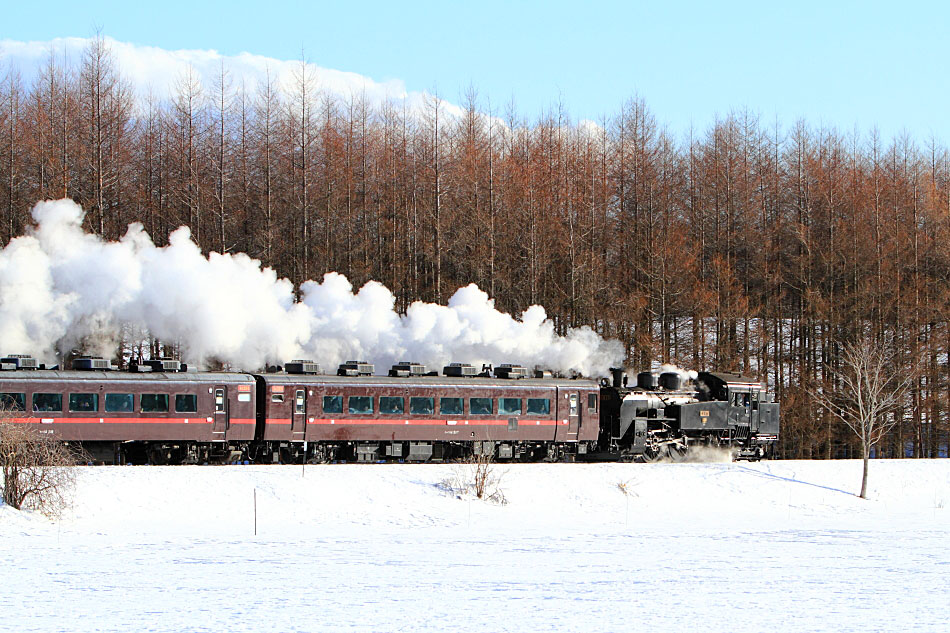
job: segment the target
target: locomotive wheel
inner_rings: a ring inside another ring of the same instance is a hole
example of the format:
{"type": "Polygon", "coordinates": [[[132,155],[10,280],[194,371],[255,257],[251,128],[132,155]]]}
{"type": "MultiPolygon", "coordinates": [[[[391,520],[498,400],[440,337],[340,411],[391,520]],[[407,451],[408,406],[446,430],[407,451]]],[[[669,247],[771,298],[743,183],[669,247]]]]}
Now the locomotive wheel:
{"type": "Polygon", "coordinates": [[[676,462],[681,462],[685,460],[687,456],[687,447],[677,444],[670,444],[667,450],[670,460],[676,462]]]}
{"type": "Polygon", "coordinates": [[[660,450],[658,450],[647,448],[642,455],[642,458],[645,463],[654,463],[660,461],[662,454],[660,450]]]}

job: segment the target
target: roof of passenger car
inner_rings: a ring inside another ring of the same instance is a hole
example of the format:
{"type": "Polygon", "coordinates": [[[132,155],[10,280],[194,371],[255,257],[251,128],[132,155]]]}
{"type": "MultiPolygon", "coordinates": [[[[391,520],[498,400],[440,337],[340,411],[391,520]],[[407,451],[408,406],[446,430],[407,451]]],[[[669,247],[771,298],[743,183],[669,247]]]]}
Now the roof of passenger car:
{"type": "Polygon", "coordinates": [[[107,371],[41,370],[21,370],[0,372],[0,382],[26,381],[91,382],[114,383],[126,382],[139,383],[217,383],[221,384],[240,383],[254,383],[254,378],[251,374],[232,372],[147,372],[107,371]]]}
{"type": "Polygon", "coordinates": [[[269,373],[260,375],[267,384],[314,384],[376,386],[395,387],[399,386],[414,387],[434,387],[439,386],[462,387],[509,388],[562,388],[599,389],[599,383],[586,379],[537,379],[533,378],[515,379],[507,379],[476,377],[423,376],[403,377],[375,376],[348,376],[276,373],[269,373]]]}

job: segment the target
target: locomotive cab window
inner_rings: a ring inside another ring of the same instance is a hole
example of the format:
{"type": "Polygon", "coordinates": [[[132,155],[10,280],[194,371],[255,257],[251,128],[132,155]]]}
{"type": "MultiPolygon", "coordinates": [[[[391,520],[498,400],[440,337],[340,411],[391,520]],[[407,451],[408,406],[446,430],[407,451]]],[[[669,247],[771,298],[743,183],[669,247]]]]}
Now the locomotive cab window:
{"type": "Polygon", "coordinates": [[[498,411],[499,415],[517,415],[521,414],[522,408],[522,403],[520,398],[498,398],[499,406],[498,411]]]}
{"type": "Polygon", "coordinates": [[[305,413],[306,406],[305,391],[306,390],[300,389],[295,391],[295,414],[301,414],[305,413]]]}
{"type": "Polygon", "coordinates": [[[25,411],[25,393],[8,393],[0,393],[0,409],[7,411],[25,411]]]}
{"type": "Polygon", "coordinates": [[[69,410],[72,412],[93,412],[98,411],[98,394],[94,393],[71,393],[69,396],[69,410]]]}
{"type": "Polygon", "coordinates": [[[140,397],[140,402],[141,412],[146,413],[164,413],[168,411],[169,399],[167,394],[142,394],[140,397]]]}
{"type": "Polygon", "coordinates": [[[595,393],[589,393],[588,396],[588,408],[589,412],[593,413],[597,411],[597,407],[598,395],[595,393]]]}
{"type": "Polygon", "coordinates": [[[34,393],[32,399],[33,411],[38,412],[58,412],[62,411],[62,394],[52,393],[34,393]]]}
{"type": "Polygon", "coordinates": [[[463,398],[440,398],[440,413],[447,415],[463,415],[463,398]]]}
{"type": "Polygon", "coordinates": [[[550,400],[546,398],[527,398],[527,409],[526,413],[529,415],[543,415],[545,416],[550,415],[550,400]]]}
{"type": "Polygon", "coordinates": [[[410,413],[416,415],[430,415],[434,413],[434,398],[430,397],[412,397],[410,400],[410,413]]]}
{"type": "Polygon", "coordinates": [[[385,396],[381,396],[379,404],[381,414],[404,414],[404,397],[385,396]]]}
{"type": "Polygon", "coordinates": [[[491,415],[493,410],[493,403],[491,398],[484,398],[477,397],[473,398],[470,398],[469,403],[470,415],[491,415]]]}
{"type": "Polygon", "coordinates": [[[343,397],[339,395],[334,395],[332,396],[323,396],[323,413],[343,413],[343,397]]]}
{"type": "Polygon", "coordinates": [[[175,397],[175,411],[179,413],[193,413],[197,412],[197,396],[194,394],[177,394],[175,397]]]}
{"type": "Polygon", "coordinates": [[[348,399],[348,412],[351,414],[373,414],[373,397],[369,396],[350,396],[348,399]]]}
{"type": "Polygon", "coordinates": [[[132,412],[134,409],[134,396],[130,393],[107,393],[105,396],[105,412],[132,412]]]}

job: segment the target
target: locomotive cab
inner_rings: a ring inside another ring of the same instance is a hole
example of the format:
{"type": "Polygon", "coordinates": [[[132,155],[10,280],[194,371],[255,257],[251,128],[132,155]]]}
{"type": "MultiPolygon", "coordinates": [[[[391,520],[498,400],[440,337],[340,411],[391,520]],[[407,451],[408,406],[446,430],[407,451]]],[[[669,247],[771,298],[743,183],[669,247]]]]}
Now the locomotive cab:
{"type": "Polygon", "coordinates": [[[707,434],[718,434],[719,443],[737,447],[735,454],[736,459],[758,459],[770,453],[778,434],[778,405],[758,381],[742,375],[722,373],[703,372],[698,375],[699,392],[708,399],[682,406],[680,414],[681,429],[688,435],[707,434]]]}

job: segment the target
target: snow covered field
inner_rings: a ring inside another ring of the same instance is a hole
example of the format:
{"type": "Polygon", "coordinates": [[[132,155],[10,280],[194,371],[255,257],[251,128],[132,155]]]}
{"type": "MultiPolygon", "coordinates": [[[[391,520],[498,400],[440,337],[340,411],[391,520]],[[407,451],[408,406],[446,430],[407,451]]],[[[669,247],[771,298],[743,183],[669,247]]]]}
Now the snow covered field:
{"type": "Polygon", "coordinates": [[[58,524],[0,506],[0,629],[14,631],[487,631],[947,631],[950,582],[950,460],[871,462],[869,501],[853,496],[860,483],[860,462],[776,462],[760,464],[498,465],[507,506],[455,496],[439,485],[460,467],[448,465],[346,465],[295,467],[98,467],[81,469],[74,509],[58,524]],[[258,535],[254,535],[255,489],[258,535]]]}

